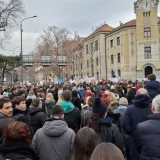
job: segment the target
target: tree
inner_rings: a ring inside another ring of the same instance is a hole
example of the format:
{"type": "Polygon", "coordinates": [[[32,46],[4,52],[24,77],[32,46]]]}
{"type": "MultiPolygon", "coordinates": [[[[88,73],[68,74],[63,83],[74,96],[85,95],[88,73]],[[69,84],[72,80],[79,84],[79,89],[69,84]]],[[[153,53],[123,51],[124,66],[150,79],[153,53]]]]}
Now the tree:
{"type": "Polygon", "coordinates": [[[8,56],[0,55],[0,75],[2,83],[4,82],[4,79],[5,75],[15,68],[20,66],[21,59],[20,56],[8,56]]]}
{"type": "Polygon", "coordinates": [[[22,0],[0,0],[0,28],[1,34],[0,43],[0,47],[3,47],[3,43],[7,42],[10,38],[11,39],[12,32],[17,28],[18,24],[18,20],[20,20],[24,14],[25,12],[23,5],[23,4],[22,0]]]}

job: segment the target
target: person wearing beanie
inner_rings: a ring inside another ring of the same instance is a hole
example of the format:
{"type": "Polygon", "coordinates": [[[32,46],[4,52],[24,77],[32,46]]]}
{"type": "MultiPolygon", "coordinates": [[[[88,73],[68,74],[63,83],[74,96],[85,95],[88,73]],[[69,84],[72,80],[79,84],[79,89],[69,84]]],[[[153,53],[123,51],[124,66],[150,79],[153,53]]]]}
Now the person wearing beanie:
{"type": "Polygon", "coordinates": [[[140,160],[140,157],[135,147],[135,141],[134,136],[136,133],[135,134],[136,127],[140,122],[144,122],[147,119],[148,115],[152,114],[151,109],[150,101],[151,102],[147,89],[142,88],[138,90],[137,89],[136,95],[134,100],[133,105],[129,106],[126,111],[125,113],[124,120],[122,126],[124,130],[125,133],[131,136],[130,143],[130,154],[132,159],[140,160]]]}
{"type": "Polygon", "coordinates": [[[115,124],[113,124],[111,119],[108,117],[107,116],[107,108],[106,104],[103,103],[100,97],[96,97],[94,100],[93,105],[93,114],[90,120],[89,121],[89,126],[93,129],[94,129],[97,134],[100,143],[101,142],[109,142],[114,144],[120,149],[121,149],[123,152],[124,148],[122,137],[120,132],[118,128],[115,124]]]}

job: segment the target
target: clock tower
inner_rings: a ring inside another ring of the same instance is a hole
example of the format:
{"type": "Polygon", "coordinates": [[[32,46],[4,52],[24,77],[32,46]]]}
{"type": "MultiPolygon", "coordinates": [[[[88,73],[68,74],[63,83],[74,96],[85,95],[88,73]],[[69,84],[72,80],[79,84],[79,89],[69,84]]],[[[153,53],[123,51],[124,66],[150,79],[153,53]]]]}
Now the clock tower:
{"type": "Polygon", "coordinates": [[[137,78],[142,78],[147,77],[148,74],[153,74],[151,73],[158,74],[159,74],[160,77],[160,73],[158,73],[158,71],[160,68],[160,63],[159,65],[160,58],[159,37],[160,39],[159,32],[159,27],[158,8],[159,0],[136,0],[138,1],[134,3],[134,8],[136,16],[136,29],[137,49],[137,78]]]}

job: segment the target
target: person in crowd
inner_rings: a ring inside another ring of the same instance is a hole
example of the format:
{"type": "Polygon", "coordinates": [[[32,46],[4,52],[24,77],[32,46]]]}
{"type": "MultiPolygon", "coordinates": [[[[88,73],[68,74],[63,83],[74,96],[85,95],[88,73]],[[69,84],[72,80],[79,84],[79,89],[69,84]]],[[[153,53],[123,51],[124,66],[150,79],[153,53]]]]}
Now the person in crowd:
{"type": "Polygon", "coordinates": [[[122,126],[124,119],[125,113],[127,109],[128,105],[128,100],[124,97],[123,97],[119,99],[119,105],[117,109],[112,112],[117,113],[121,114],[120,115],[120,119],[119,117],[120,123],[120,129],[123,140],[126,150],[126,154],[127,160],[130,160],[130,135],[126,134],[123,129],[122,126]]]}
{"type": "Polygon", "coordinates": [[[18,92],[17,96],[20,96],[24,101],[26,98],[26,91],[24,89],[20,89],[18,92]]]}
{"type": "Polygon", "coordinates": [[[29,126],[27,127],[30,127],[30,125],[29,121],[27,117],[26,109],[26,105],[25,101],[22,97],[18,96],[14,97],[12,100],[12,104],[14,109],[13,110],[13,117],[16,121],[20,121],[25,123],[29,126]]]}
{"type": "Polygon", "coordinates": [[[156,81],[156,75],[152,74],[148,75],[147,79],[148,77],[148,82],[146,84],[144,88],[147,90],[152,101],[158,94],[159,96],[160,92],[160,82],[156,81]]]}
{"type": "Polygon", "coordinates": [[[26,100],[29,99],[35,99],[36,97],[34,93],[33,89],[30,89],[28,94],[26,98],[26,100]]]}
{"type": "Polygon", "coordinates": [[[124,132],[131,136],[130,145],[130,150],[131,158],[134,159],[139,160],[139,156],[135,148],[135,141],[134,136],[137,124],[146,120],[148,115],[151,114],[150,97],[149,99],[148,91],[145,89],[141,88],[136,92],[136,96],[134,102],[134,104],[128,107],[125,113],[123,124],[122,126],[124,130],[124,132]]]}
{"type": "Polygon", "coordinates": [[[52,93],[56,103],[57,103],[58,99],[58,87],[56,86],[52,86],[52,93]]]}
{"type": "Polygon", "coordinates": [[[52,114],[52,108],[55,104],[55,101],[52,93],[48,93],[46,97],[46,102],[45,100],[46,104],[46,113],[49,118],[52,114]]]}
{"type": "Polygon", "coordinates": [[[80,129],[77,134],[74,142],[73,152],[72,156],[72,160],[90,160],[91,155],[96,146],[97,146],[98,142],[97,136],[94,130],[90,128],[86,127],[85,127],[81,129],[80,129]]]}
{"type": "Polygon", "coordinates": [[[4,98],[0,98],[0,119],[10,117],[14,116],[13,115],[13,110],[12,106],[11,99],[10,99],[6,97],[2,97],[4,98]]]}
{"type": "Polygon", "coordinates": [[[127,97],[129,105],[132,105],[133,103],[134,98],[135,99],[136,92],[137,90],[135,86],[135,83],[133,83],[131,88],[127,95],[127,97]]]}
{"type": "Polygon", "coordinates": [[[63,91],[62,95],[63,103],[62,101],[59,105],[64,109],[64,119],[68,125],[69,127],[70,128],[74,130],[76,134],[80,128],[81,122],[81,114],[78,108],[73,105],[70,101],[71,101],[71,92],[70,90],[66,90],[64,91],[63,91]]]}
{"type": "Polygon", "coordinates": [[[149,115],[146,121],[144,122],[139,123],[137,126],[135,137],[135,143],[136,149],[140,156],[140,160],[156,160],[160,159],[160,151],[159,153],[160,143],[159,139],[160,135],[160,127],[159,129],[160,123],[160,95],[159,95],[155,97],[152,102],[152,110],[153,114],[149,115]]]}
{"type": "Polygon", "coordinates": [[[47,118],[47,116],[42,110],[42,101],[39,99],[37,98],[32,100],[31,107],[29,111],[27,116],[30,122],[30,124],[32,128],[34,135],[36,131],[43,126],[44,123],[47,118]]]}
{"type": "Polygon", "coordinates": [[[82,118],[81,123],[81,127],[88,126],[89,119],[92,117],[93,111],[93,104],[94,98],[92,97],[87,97],[86,102],[86,104],[83,108],[81,112],[81,116],[82,118]]]}
{"type": "Polygon", "coordinates": [[[79,97],[78,98],[78,94],[76,90],[73,90],[72,93],[72,101],[73,105],[79,109],[81,112],[81,107],[82,109],[81,105],[81,101],[79,97]]]}
{"type": "Polygon", "coordinates": [[[41,99],[42,103],[42,110],[45,114],[46,112],[46,101],[45,103],[46,96],[45,92],[41,91],[40,90],[39,97],[41,99]]]}
{"type": "Polygon", "coordinates": [[[15,122],[10,123],[4,131],[3,136],[2,144],[0,146],[0,155],[6,159],[17,160],[37,160],[37,158],[33,149],[31,146],[32,146],[31,135],[30,131],[25,123],[21,122],[19,122],[15,121],[15,122]]]}
{"type": "Polygon", "coordinates": [[[90,160],[125,160],[125,159],[120,149],[113,144],[111,143],[102,143],[98,145],[93,152],[90,160]]]}
{"type": "Polygon", "coordinates": [[[84,99],[84,95],[85,95],[84,89],[82,84],[80,84],[77,90],[78,94],[80,98],[80,99],[84,99]]]}
{"type": "Polygon", "coordinates": [[[11,91],[11,95],[10,93],[9,98],[12,100],[16,95],[17,97],[18,89],[16,88],[12,88],[11,91]]]}
{"type": "Polygon", "coordinates": [[[26,102],[26,114],[27,114],[31,106],[32,100],[33,99],[27,99],[26,102]]]}
{"type": "Polygon", "coordinates": [[[56,105],[56,106],[53,107],[52,112],[52,118],[46,120],[42,128],[38,130],[37,131],[34,136],[32,141],[33,147],[36,153],[37,154],[38,154],[40,159],[43,160],[59,160],[61,159],[66,160],[64,159],[69,160],[73,147],[74,140],[75,138],[75,134],[73,130],[69,128],[68,127],[67,123],[63,120],[64,116],[64,111],[62,107],[56,105]]]}
{"type": "Polygon", "coordinates": [[[111,119],[108,117],[107,116],[107,106],[102,102],[100,97],[96,97],[93,104],[93,114],[89,122],[89,126],[94,129],[98,136],[99,140],[99,142],[108,142],[113,143],[123,151],[124,149],[124,147],[122,137],[120,132],[118,128],[115,124],[113,124],[111,119]]]}

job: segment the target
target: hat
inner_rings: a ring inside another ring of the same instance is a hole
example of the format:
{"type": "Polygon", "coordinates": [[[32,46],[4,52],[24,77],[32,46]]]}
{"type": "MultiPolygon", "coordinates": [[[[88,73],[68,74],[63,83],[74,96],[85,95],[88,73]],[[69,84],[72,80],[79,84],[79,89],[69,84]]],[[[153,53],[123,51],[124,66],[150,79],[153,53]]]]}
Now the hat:
{"type": "Polygon", "coordinates": [[[104,116],[104,114],[105,114],[107,110],[107,106],[102,102],[101,98],[97,97],[96,97],[93,104],[93,113],[96,113],[100,115],[100,116],[104,116]]]}
{"type": "Polygon", "coordinates": [[[22,96],[21,95],[26,93],[26,91],[24,90],[19,90],[18,92],[18,96],[22,96]]]}

